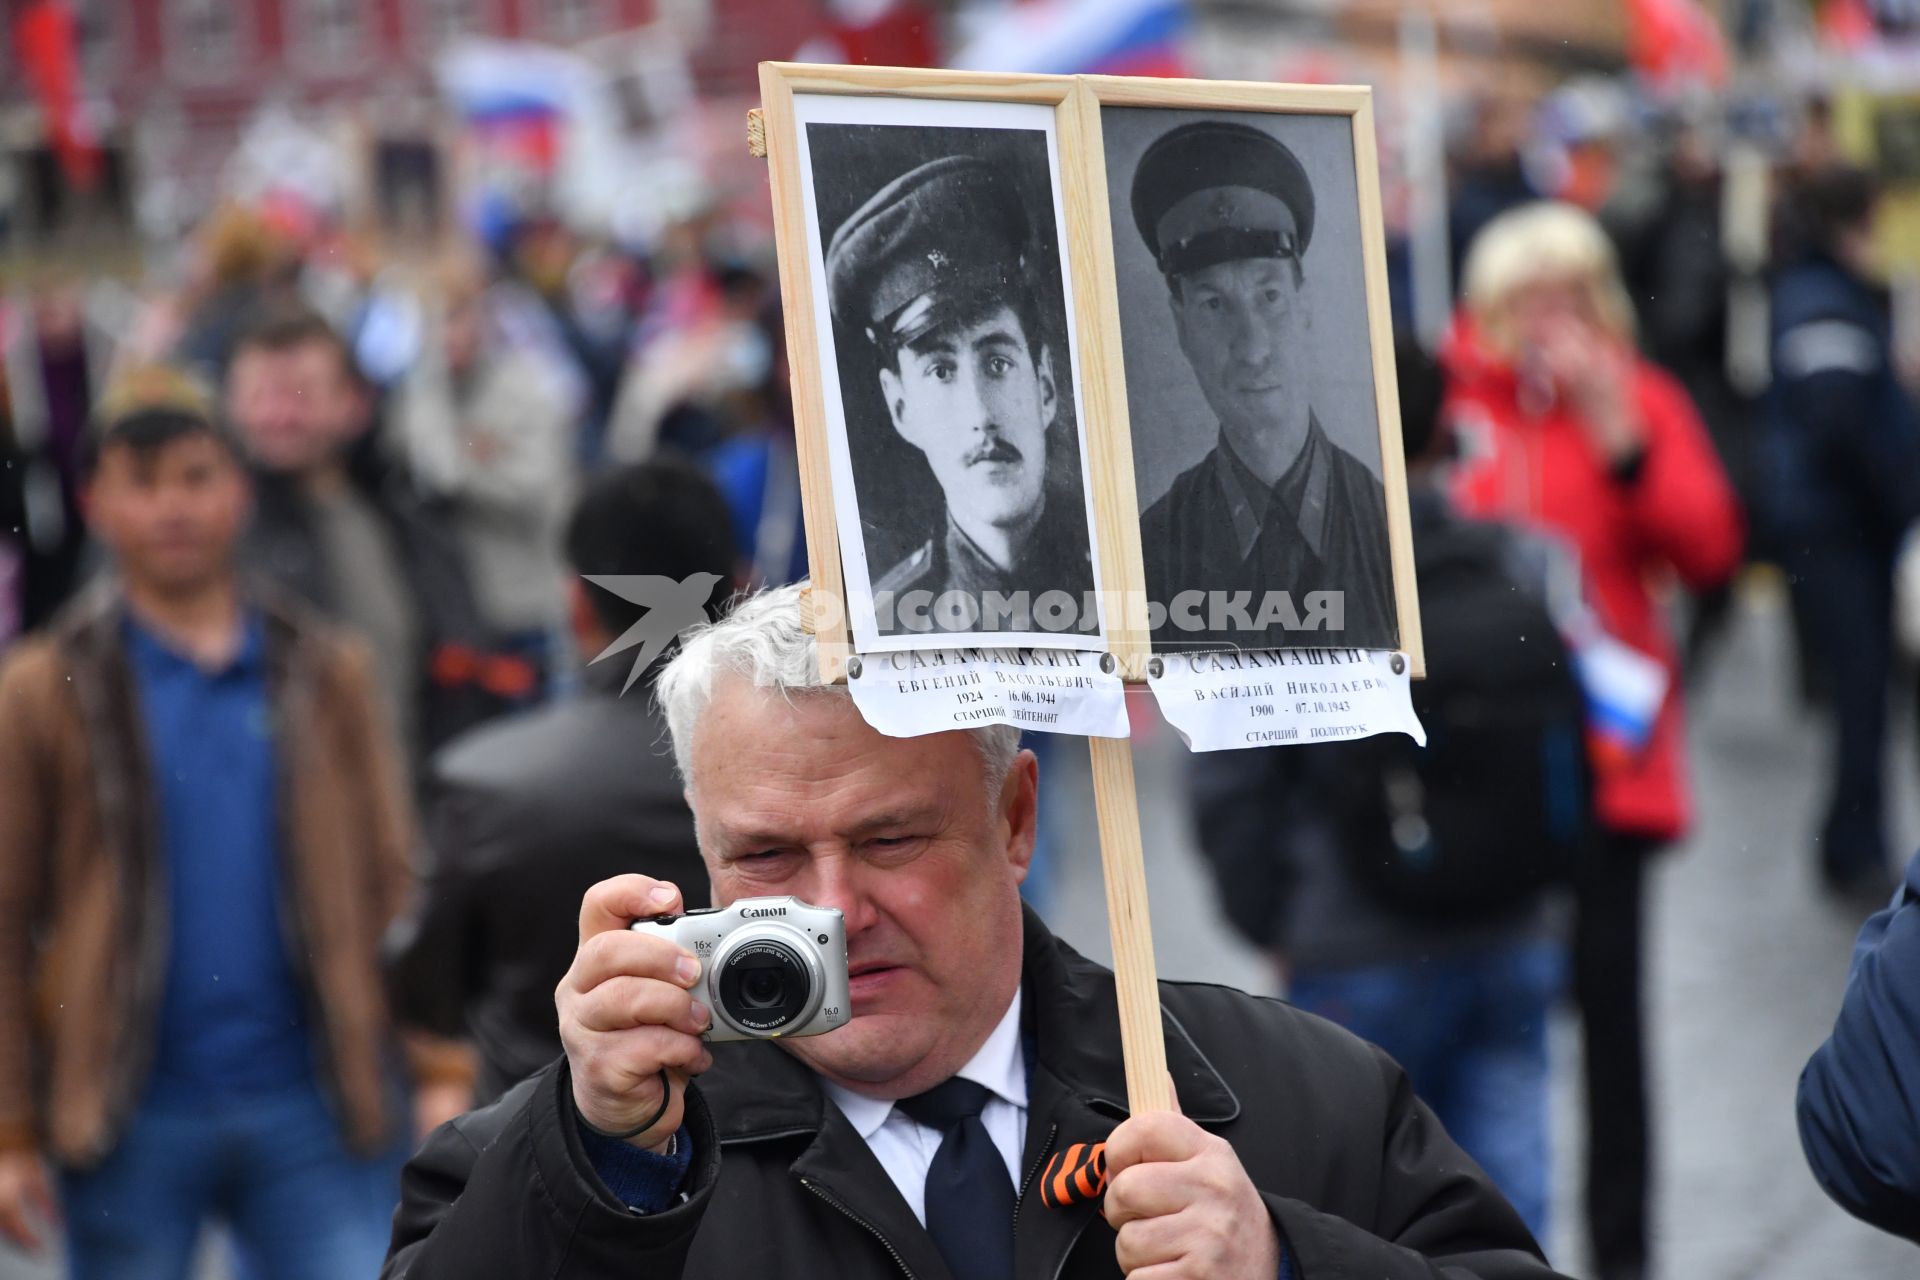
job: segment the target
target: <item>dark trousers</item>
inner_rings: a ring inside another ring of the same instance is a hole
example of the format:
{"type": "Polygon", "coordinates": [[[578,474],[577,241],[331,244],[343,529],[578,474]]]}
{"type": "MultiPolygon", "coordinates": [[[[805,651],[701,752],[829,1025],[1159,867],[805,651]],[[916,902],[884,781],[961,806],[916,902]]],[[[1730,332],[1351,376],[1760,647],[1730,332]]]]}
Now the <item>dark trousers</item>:
{"type": "Polygon", "coordinates": [[[1576,917],[1572,954],[1574,992],[1582,1021],[1588,1140],[1585,1197],[1591,1247],[1600,1277],[1637,1276],[1647,1263],[1650,1150],[1642,996],[1643,868],[1657,845],[1642,837],[1610,834],[1599,837],[1576,864],[1574,881],[1576,917]]]}
{"type": "Polygon", "coordinates": [[[1832,702],[1835,738],[1833,782],[1819,852],[1823,873],[1835,882],[1889,878],[1884,817],[1884,758],[1892,661],[1892,613],[1894,560],[1890,552],[1854,547],[1814,546],[1797,548],[1792,562],[1792,591],[1808,624],[1807,635],[1832,702]]]}

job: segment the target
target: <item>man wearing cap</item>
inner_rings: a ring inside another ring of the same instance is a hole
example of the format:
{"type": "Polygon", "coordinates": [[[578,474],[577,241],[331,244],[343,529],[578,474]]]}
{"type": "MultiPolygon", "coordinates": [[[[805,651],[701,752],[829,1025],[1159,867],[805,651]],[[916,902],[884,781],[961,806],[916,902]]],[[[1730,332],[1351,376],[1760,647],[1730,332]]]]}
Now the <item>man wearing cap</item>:
{"type": "Polygon", "coordinates": [[[1361,461],[1333,441],[1322,424],[1342,411],[1315,395],[1310,278],[1305,259],[1314,227],[1314,192],[1298,159],[1282,143],[1248,125],[1212,120],[1177,127],[1151,144],[1135,172],[1131,202],[1136,225],[1167,282],[1179,343],[1219,424],[1218,440],[1199,463],[1179,475],[1141,519],[1149,598],[1170,606],[1155,645],[1236,645],[1243,648],[1346,646],[1389,649],[1398,643],[1382,481],[1361,461]],[[1291,607],[1278,614],[1258,623],[1269,591],[1285,591],[1291,607]],[[1209,592],[1207,605],[1197,611],[1171,607],[1183,592],[1209,592]],[[1239,624],[1226,606],[1237,598],[1256,625],[1239,624]],[[1290,628],[1294,616],[1308,629],[1290,628]]]}
{"type": "Polygon", "coordinates": [[[883,187],[836,229],[825,260],[838,328],[872,345],[889,422],[900,437],[923,455],[944,496],[944,520],[929,521],[928,537],[873,582],[881,630],[1031,630],[1032,604],[1048,591],[1065,591],[1078,603],[1093,586],[1086,521],[1076,494],[1048,483],[1048,447],[1059,409],[1054,360],[1041,323],[1034,263],[1037,249],[1017,188],[1003,172],[973,157],[950,156],[921,165],[883,187]],[[1024,591],[1030,607],[997,624],[982,606],[989,591],[1008,598],[1024,591]],[[960,594],[950,605],[928,608],[952,591],[960,594]]]}

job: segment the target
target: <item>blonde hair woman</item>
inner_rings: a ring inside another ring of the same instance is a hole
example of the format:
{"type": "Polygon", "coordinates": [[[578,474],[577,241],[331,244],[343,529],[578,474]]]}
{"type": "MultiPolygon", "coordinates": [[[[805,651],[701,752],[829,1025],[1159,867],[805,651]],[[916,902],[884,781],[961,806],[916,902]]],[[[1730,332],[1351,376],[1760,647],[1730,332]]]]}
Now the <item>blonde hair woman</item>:
{"type": "Polygon", "coordinates": [[[1572,552],[1595,627],[1589,649],[1636,650],[1643,669],[1666,671],[1665,688],[1635,697],[1595,676],[1602,663],[1582,663],[1591,701],[1605,710],[1593,720],[1594,804],[1603,839],[1575,873],[1574,981],[1585,1033],[1589,1130],[1587,1208],[1594,1253],[1601,1277],[1640,1277],[1647,1264],[1648,1136],[1640,994],[1642,879],[1646,857],[1685,832],[1689,819],[1675,650],[1654,585],[1676,578],[1698,590],[1725,580],[1737,566],[1742,543],[1741,516],[1697,413],[1678,383],[1637,355],[1633,316],[1610,242],[1592,216],[1569,204],[1542,203],[1518,207],[1490,222],[1470,249],[1464,272],[1465,307],[1444,354],[1451,382],[1446,416],[1459,448],[1454,497],[1468,513],[1525,523],[1554,536],[1572,552]]]}

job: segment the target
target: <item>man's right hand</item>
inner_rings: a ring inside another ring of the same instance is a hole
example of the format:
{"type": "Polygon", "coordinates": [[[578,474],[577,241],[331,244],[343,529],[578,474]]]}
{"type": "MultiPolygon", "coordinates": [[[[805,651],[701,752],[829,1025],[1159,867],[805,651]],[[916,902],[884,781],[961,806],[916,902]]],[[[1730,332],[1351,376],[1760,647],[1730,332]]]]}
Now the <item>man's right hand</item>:
{"type": "MultiPolygon", "coordinates": [[[[699,1034],[711,1026],[711,1013],[688,992],[699,976],[699,961],[689,952],[656,933],[630,931],[635,919],[682,910],[682,899],[675,885],[630,873],[598,883],[584,896],[579,921],[579,943],[572,965],[556,991],[560,1033],[570,1065],[574,1103],[581,1117],[596,1129],[622,1133],[660,1109],[662,1067],[679,1083],[710,1068],[712,1059],[699,1034]]],[[[684,1087],[676,1089],[660,1121],[628,1141],[645,1149],[662,1150],[684,1119],[684,1087]]]]}
{"type": "Polygon", "coordinates": [[[58,1206],[46,1165],[36,1152],[13,1150],[0,1153],[0,1236],[23,1249],[36,1252],[43,1248],[43,1234],[58,1223],[58,1206]]]}

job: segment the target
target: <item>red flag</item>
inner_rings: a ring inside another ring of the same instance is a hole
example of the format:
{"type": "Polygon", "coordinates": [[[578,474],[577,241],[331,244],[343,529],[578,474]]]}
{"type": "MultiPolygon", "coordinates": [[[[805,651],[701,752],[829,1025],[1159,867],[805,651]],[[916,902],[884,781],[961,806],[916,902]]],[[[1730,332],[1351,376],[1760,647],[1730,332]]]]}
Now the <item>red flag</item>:
{"type": "Polygon", "coordinates": [[[1820,31],[1828,42],[1847,48],[1853,48],[1863,45],[1876,38],[1877,30],[1873,15],[1866,0],[1828,0],[1820,9],[1818,21],[1820,31]]]}
{"type": "Polygon", "coordinates": [[[34,91],[47,123],[48,134],[69,185],[82,190],[92,188],[100,173],[98,144],[81,110],[78,52],[74,18],[64,0],[29,0],[16,18],[14,35],[18,58],[34,91]]]}
{"type": "Polygon", "coordinates": [[[1724,83],[1728,72],[1728,58],[1724,40],[1715,19],[1694,0],[1631,0],[1628,56],[1633,66],[1656,83],[1690,82],[1718,86],[1724,83]]]}
{"type": "Polygon", "coordinates": [[[836,49],[836,59],[849,64],[918,67],[935,67],[941,58],[937,38],[938,18],[917,0],[901,0],[878,7],[863,6],[868,12],[832,16],[823,35],[836,49]]]}

